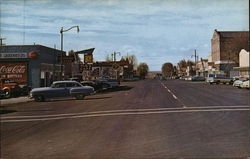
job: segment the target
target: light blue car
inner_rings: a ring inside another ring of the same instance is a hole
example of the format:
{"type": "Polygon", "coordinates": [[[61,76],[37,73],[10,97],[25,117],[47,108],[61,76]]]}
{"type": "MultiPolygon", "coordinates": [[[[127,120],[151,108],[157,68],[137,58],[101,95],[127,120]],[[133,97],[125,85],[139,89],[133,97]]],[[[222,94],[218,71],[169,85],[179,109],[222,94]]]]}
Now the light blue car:
{"type": "Polygon", "coordinates": [[[84,99],[85,96],[95,93],[94,88],[90,86],[84,86],[79,83],[80,82],[74,81],[56,81],[49,87],[35,88],[31,90],[30,94],[30,98],[34,98],[35,100],[36,101],[41,102],[48,98],[55,98],[70,97],[74,97],[79,100],[82,99],[84,99]]]}

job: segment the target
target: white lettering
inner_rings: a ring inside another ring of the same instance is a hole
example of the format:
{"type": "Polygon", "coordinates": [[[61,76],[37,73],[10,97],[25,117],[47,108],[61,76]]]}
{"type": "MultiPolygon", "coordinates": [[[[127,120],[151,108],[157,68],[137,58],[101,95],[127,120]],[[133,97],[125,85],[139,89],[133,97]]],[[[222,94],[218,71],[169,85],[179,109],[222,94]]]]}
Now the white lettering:
{"type": "Polygon", "coordinates": [[[26,71],[26,67],[22,65],[17,65],[13,66],[1,66],[0,69],[0,73],[25,73],[26,71]]]}

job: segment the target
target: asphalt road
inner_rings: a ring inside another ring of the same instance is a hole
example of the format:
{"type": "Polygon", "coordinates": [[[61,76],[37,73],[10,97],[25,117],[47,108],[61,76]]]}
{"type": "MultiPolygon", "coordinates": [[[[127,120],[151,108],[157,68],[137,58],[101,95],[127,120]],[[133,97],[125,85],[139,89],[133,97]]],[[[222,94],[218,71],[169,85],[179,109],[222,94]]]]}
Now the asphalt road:
{"type": "Polygon", "coordinates": [[[33,102],[2,106],[8,113],[1,115],[1,157],[5,159],[47,159],[51,158],[66,159],[137,159],[192,158],[245,158],[250,157],[250,110],[249,91],[245,89],[238,89],[228,85],[209,85],[198,82],[190,82],[177,80],[162,81],[149,79],[143,81],[124,83],[122,84],[126,85],[119,89],[103,92],[92,96],[88,96],[85,100],[63,99],[44,102],[39,103],[33,102]]]}

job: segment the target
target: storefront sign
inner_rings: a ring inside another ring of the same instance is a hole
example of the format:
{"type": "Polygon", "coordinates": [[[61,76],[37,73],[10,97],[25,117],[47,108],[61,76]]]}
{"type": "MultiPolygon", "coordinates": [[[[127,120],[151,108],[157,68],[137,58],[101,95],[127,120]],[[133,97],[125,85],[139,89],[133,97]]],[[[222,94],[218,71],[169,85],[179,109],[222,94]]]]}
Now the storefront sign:
{"type": "Polygon", "coordinates": [[[0,53],[0,58],[28,58],[28,57],[27,53],[0,53]]]}
{"type": "Polygon", "coordinates": [[[88,55],[84,55],[84,63],[93,63],[93,55],[91,54],[86,54],[88,55]]]}
{"type": "Polygon", "coordinates": [[[25,62],[1,62],[0,65],[0,78],[5,79],[10,79],[17,82],[17,83],[22,84],[26,84],[27,82],[27,63],[25,62]]]}

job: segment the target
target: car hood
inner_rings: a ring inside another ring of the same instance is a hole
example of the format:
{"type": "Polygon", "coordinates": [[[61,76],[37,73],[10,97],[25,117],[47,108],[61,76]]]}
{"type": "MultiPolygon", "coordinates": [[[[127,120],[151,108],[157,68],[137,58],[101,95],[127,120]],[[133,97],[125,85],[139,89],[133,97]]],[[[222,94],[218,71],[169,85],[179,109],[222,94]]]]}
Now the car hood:
{"type": "Polygon", "coordinates": [[[42,91],[52,90],[51,89],[50,87],[43,87],[41,88],[35,88],[31,90],[31,92],[42,91]]]}

